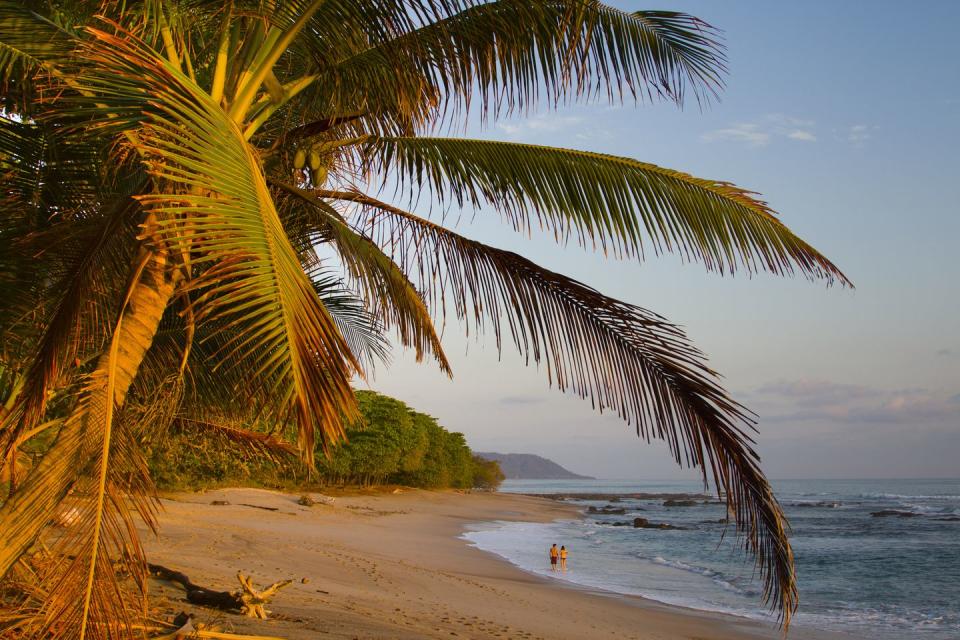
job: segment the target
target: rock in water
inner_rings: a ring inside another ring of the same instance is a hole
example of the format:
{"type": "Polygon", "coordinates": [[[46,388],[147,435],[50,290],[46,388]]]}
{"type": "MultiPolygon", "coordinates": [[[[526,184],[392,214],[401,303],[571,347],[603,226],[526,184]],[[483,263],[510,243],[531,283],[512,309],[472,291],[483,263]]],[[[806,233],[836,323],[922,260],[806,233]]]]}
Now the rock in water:
{"type": "Polygon", "coordinates": [[[664,530],[684,530],[684,527],[675,526],[668,523],[651,523],[648,519],[638,517],[633,520],[633,528],[657,529],[664,530]]]}
{"type": "Polygon", "coordinates": [[[663,502],[663,507],[682,507],[697,506],[699,503],[695,500],[678,500],[668,499],[663,502]]]}
{"type": "Polygon", "coordinates": [[[606,506],[599,508],[591,505],[588,509],[588,513],[593,514],[603,514],[622,515],[626,513],[625,508],[621,508],[606,506]]]}
{"type": "Polygon", "coordinates": [[[871,517],[894,517],[907,518],[920,516],[921,514],[908,511],[894,510],[882,510],[875,512],[871,512],[871,517]]]}

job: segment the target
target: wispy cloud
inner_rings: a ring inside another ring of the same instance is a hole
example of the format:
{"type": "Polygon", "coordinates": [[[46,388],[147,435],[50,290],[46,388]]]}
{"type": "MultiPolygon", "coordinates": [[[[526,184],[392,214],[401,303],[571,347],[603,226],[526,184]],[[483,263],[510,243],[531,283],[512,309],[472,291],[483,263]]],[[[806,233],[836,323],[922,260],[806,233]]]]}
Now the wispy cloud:
{"type": "Polygon", "coordinates": [[[780,381],[769,383],[757,389],[756,393],[764,395],[795,399],[803,401],[804,403],[823,404],[855,398],[866,398],[880,396],[880,390],[860,385],[839,383],[823,380],[800,379],[791,381],[780,381]]]}
{"type": "Polygon", "coordinates": [[[848,142],[855,145],[861,145],[872,138],[871,130],[876,127],[871,127],[865,124],[856,124],[849,127],[846,136],[848,142]]]}
{"type": "Polygon", "coordinates": [[[584,121],[582,117],[547,113],[549,114],[541,114],[512,122],[502,122],[497,124],[497,128],[512,136],[533,132],[539,132],[552,133],[580,128],[584,121]]]}
{"type": "Polygon", "coordinates": [[[771,137],[769,133],[762,131],[758,125],[750,123],[740,123],[727,128],[719,129],[703,134],[702,140],[706,142],[731,141],[745,143],[752,146],[760,147],[769,144],[771,137]]]}
{"type": "Polygon", "coordinates": [[[817,139],[815,135],[808,131],[800,130],[794,130],[787,134],[787,137],[794,140],[812,142],[816,141],[817,139]]]}
{"type": "Polygon", "coordinates": [[[776,381],[759,388],[754,393],[774,399],[773,406],[763,412],[766,420],[790,422],[795,421],[828,421],[834,423],[888,423],[908,425],[916,425],[920,423],[960,419],[960,393],[954,394],[918,388],[914,389],[887,390],[860,385],[840,383],[822,380],[776,381]]]}
{"type": "Polygon", "coordinates": [[[749,122],[742,122],[708,132],[701,137],[704,142],[712,142],[728,141],[746,144],[750,146],[759,147],[767,146],[776,139],[786,139],[799,142],[814,142],[818,139],[813,131],[815,123],[811,120],[803,119],[783,114],[768,114],[758,120],[749,122]]]}
{"type": "Polygon", "coordinates": [[[598,139],[610,139],[613,135],[612,131],[592,120],[578,115],[563,115],[555,113],[544,113],[535,116],[497,123],[496,128],[509,138],[516,139],[547,137],[555,139],[559,136],[569,137],[577,140],[594,141],[598,139]]]}

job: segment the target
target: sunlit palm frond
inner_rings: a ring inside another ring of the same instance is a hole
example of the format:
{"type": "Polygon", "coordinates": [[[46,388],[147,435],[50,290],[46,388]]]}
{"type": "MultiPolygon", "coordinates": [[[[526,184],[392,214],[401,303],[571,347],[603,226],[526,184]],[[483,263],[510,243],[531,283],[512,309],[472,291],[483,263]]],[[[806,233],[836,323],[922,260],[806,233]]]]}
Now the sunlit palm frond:
{"type": "Polygon", "coordinates": [[[143,612],[137,610],[146,594],[146,560],[138,538],[135,517],[155,530],[158,502],[141,449],[139,434],[140,428],[132,415],[117,416],[111,429],[109,450],[105,460],[98,451],[85,466],[80,479],[72,488],[72,497],[63,503],[58,518],[61,531],[52,550],[58,562],[49,567],[42,580],[48,589],[40,611],[43,620],[38,637],[46,633],[54,637],[77,637],[81,629],[84,638],[120,640],[137,636],[135,622],[143,612]]]}
{"type": "MultiPolygon", "coordinates": [[[[41,329],[23,361],[23,378],[10,415],[18,419],[5,434],[0,434],[0,452],[7,446],[13,446],[22,431],[31,428],[42,419],[52,396],[80,373],[80,364],[101,350],[110,336],[110,316],[117,313],[115,302],[107,293],[117,287],[125,265],[134,260],[136,245],[135,232],[132,223],[140,206],[128,197],[121,197],[112,205],[106,204],[102,218],[81,226],[90,226],[70,242],[63,241],[57,248],[57,261],[62,263],[50,276],[43,293],[47,305],[37,323],[41,329]]],[[[21,247],[20,256],[31,253],[36,261],[45,255],[26,251],[21,247]]],[[[50,241],[53,233],[45,233],[47,250],[53,250],[50,241]]],[[[22,242],[28,250],[35,241],[28,237],[22,242]]],[[[78,225],[65,225],[76,234],[78,225]]]]}
{"type": "Polygon", "coordinates": [[[755,554],[765,581],[765,595],[773,608],[789,613],[795,608],[797,594],[792,557],[784,515],[761,471],[747,431],[754,426],[750,413],[724,392],[701,352],[693,346],[681,329],[647,310],[606,297],[588,286],[541,267],[519,255],[476,242],[412,214],[358,193],[327,191],[320,195],[358,203],[363,207],[358,223],[382,246],[393,248],[395,258],[407,273],[418,275],[428,299],[450,298],[457,317],[495,334],[498,345],[509,338],[528,361],[544,364],[549,378],[560,389],[587,398],[600,410],[612,409],[636,429],[641,438],[665,440],[678,463],[700,468],[727,501],[747,548],[755,554]]]}
{"type": "Polygon", "coordinates": [[[218,355],[223,367],[236,366],[242,362],[249,378],[270,390],[275,399],[274,414],[280,417],[292,412],[299,427],[301,451],[306,461],[312,464],[315,436],[323,443],[342,436],[344,416],[355,406],[349,380],[359,367],[328,312],[321,304],[283,228],[253,149],[246,143],[236,123],[195,84],[152,51],[141,46],[133,36],[119,37],[94,29],[95,41],[83,51],[93,68],[83,78],[83,88],[95,95],[109,95],[117,105],[101,125],[108,129],[129,118],[142,121],[131,145],[143,156],[160,189],[138,199],[157,219],[156,238],[170,245],[172,254],[201,255],[192,264],[203,271],[191,280],[198,321],[220,321],[242,330],[218,355]]]}
{"type": "Polygon", "coordinates": [[[242,428],[231,421],[218,420],[210,418],[198,419],[179,417],[174,421],[174,426],[182,432],[190,432],[205,438],[220,436],[255,456],[261,456],[276,461],[295,457],[297,453],[296,447],[269,434],[242,428]]]}
{"type": "Polygon", "coordinates": [[[504,142],[419,137],[415,138],[372,138],[364,150],[373,166],[385,172],[395,168],[409,190],[419,193],[428,188],[437,199],[478,206],[489,203],[502,213],[515,229],[527,232],[538,225],[564,242],[572,238],[584,245],[598,247],[617,256],[643,255],[646,240],[656,253],[675,252],[690,260],[704,263],[708,269],[734,273],[739,267],[750,272],[762,270],[785,275],[798,271],[808,277],[851,284],[833,263],[790,231],[767,205],[752,193],[725,182],[704,179],[627,158],[595,153],[504,142]]]}
{"type": "Polygon", "coordinates": [[[109,594],[116,577],[110,561],[135,529],[130,526],[119,527],[117,523],[130,517],[114,492],[116,475],[123,466],[112,452],[125,441],[115,436],[119,433],[115,413],[117,398],[125,398],[142,362],[173,289],[173,283],[169,278],[164,254],[144,251],[129,280],[118,318],[115,322],[109,348],[98,360],[95,368],[77,392],[77,401],[49,449],[21,486],[0,507],[0,526],[6,536],[0,550],[0,575],[4,575],[27,550],[81,478],[88,477],[87,494],[78,496],[78,509],[84,520],[76,535],[80,551],[62,561],[76,564],[45,603],[49,624],[68,624],[64,635],[84,638],[91,620],[102,622],[89,628],[88,638],[120,637],[114,625],[124,626],[124,601],[109,594]]]}

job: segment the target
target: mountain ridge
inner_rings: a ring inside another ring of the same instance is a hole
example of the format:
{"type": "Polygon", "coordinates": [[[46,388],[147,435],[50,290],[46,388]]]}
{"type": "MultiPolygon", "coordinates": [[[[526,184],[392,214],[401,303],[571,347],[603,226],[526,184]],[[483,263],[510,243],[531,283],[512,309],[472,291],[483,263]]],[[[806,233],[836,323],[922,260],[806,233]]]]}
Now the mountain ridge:
{"type": "Polygon", "coordinates": [[[574,473],[551,460],[534,454],[485,452],[474,452],[478,456],[490,460],[497,460],[506,479],[594,479],[593,477],[574,473]]]}

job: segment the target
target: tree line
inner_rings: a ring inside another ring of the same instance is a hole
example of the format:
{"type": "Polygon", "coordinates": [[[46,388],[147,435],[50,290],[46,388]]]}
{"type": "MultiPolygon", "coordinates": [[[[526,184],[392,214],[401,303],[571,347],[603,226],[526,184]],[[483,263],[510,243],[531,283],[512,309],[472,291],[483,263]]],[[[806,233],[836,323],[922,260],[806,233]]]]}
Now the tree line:
{"type": "Polygon", "coordinates": [[[206,421],[177,421],[166,436],[152,444],[148,460],[152,476],[161,489],[183,489],[242,484],[288,488],[311,485],[324,486],[375,486],[395,484],[421,488],[496,489],[504,477],[498,463],[473,455],[462,433],[447,431],[431,416],[415,411],[399,400],[371,391],[356,391],[361,418],[346,429],[346,440],[325,454],[318,445],[316,470],[308,470],[290,448],[266,429],[256,428],[251,431],[219,427],[206,421]]]}

